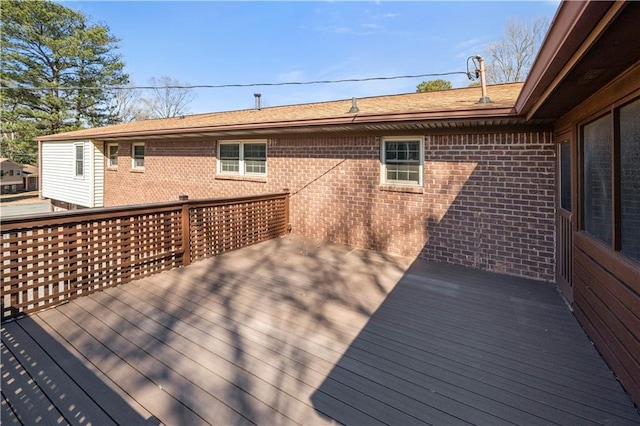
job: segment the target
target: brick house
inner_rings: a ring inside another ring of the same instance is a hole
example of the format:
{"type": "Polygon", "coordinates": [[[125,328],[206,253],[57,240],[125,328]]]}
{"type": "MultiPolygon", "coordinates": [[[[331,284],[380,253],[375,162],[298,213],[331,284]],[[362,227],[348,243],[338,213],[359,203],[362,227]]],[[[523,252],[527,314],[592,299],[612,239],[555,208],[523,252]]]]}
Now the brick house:
{"type": "Polygon", "coordinates": [[[339,101],[217,113],[131,123],[40,137],[42,195],[65,207],[96,207],[173,200],[186,193],[190,198],[225,197],[290,190],[291,231],[299,235],[557,283],[587,332],[637,403],[640,399],[640,173],[640,25],[640,2],[562,2],[535,63],[525,83],[489,86],[490,104],[478,103],[480,88],[469,88],[339,101]]]}

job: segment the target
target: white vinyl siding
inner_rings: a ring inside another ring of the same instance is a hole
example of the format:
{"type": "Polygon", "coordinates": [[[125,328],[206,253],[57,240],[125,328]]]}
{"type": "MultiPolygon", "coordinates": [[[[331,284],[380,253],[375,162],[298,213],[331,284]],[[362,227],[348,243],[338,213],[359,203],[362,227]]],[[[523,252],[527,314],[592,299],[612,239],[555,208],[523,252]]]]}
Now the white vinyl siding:
{"type": "Polygon", "coordinates": [[[93,144],[93,200],[92,207],[103,207],[104,205],[104,143],[96,141],[93,144]]]}
{"type": "MultiPolygon", "coordinates": [[[[93,207],[102,206],[103,191],[103,167],[97,168],[96,156],[102,157],[102,150],[89,141],[80,142],[71,141],[67,142],[41,142],[42,196],[48,198],[86,207],[93,207]],[[83,165],[83,176],[76,176],[76,146],[81,146],[84,160],[83,165]]],[[[99,161],[104,162],[103,157],[99,161]]]]}

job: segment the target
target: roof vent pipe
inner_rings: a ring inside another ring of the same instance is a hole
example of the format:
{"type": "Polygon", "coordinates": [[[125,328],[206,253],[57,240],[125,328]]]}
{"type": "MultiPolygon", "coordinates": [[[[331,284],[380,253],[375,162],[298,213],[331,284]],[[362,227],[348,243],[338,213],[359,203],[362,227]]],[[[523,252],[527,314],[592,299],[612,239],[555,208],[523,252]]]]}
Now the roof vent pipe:
{"type": "Polygon", "coordinates": [[[359,112],[359,108],[357,106],[357,100],[354,96],[352,99],[352,105],[348,113],[354,113],[354,114],[359,112]]]}
{"type": "Polygon", "coordinates": [[[492,103],[491,99],[487,96],[486,79],[486,74],[484,61],[481,56],[475,56],[479,63],[479,69],[481,85],[482,95],[478,102],[481,103],[492,103]]]}
{"type": "Polygon", "coordinates": [[[255,100],[255,109],[256,111],[260,111],[261,109],[261,95],[260,93],[256,93],[254,94],[255,100]]]}

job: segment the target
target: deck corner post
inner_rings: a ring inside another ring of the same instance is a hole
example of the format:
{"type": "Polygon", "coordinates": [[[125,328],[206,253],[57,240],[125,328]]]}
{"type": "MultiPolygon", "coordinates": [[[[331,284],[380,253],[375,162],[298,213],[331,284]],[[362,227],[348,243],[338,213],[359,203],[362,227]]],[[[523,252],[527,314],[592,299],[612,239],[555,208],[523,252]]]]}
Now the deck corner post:
{"type": "Polygon", "coordinates": [[[190,212],[189,203],[185,202],[182,206],[182,211],[181,215],[182,223],[182,265],[185,266],[189,265],[191,263],[190,242],[190,212]]]}
{"type": "Polygon", "coordinates": [[[290,192],[287,187],[286,189],[285,187],[286,194],[285,192],[285,216],[284,229],[282,233],[284,235],[285,235],[290,232],[291,228],[290,219],[290,192]]]}

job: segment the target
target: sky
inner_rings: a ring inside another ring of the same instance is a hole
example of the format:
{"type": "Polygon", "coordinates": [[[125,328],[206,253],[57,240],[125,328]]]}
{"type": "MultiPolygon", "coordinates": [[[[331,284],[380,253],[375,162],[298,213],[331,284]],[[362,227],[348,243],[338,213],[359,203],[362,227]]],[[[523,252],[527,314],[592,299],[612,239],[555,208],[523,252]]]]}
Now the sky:
{"type": "MultiPolygon", "coordinates": [[[[151,77],[167,76],[192,85],[212,85],[297,82],[403,76],[465,71],[468,56],[482,54],[483,45],[500,39],[507,19],[530,20],[537,16],[554,17],[559,1],[321,1],[234,1],[58,1],[63,5],[86,14],[92,23],[106,24],[114,36],[120,39],[119,50],[131,80],[135,85],[146,85],[151,77]]],[[[330,84],[206,89],[195,89],[196,97],[187,110],[189,114],[246,109],[254,107],[254,93],[261,93],[262,107],[275,106],[414,92],[421,81],[442,78],[451,81],[454,87],[466,87],[470,81],[463,75],[330,84]]]]}

